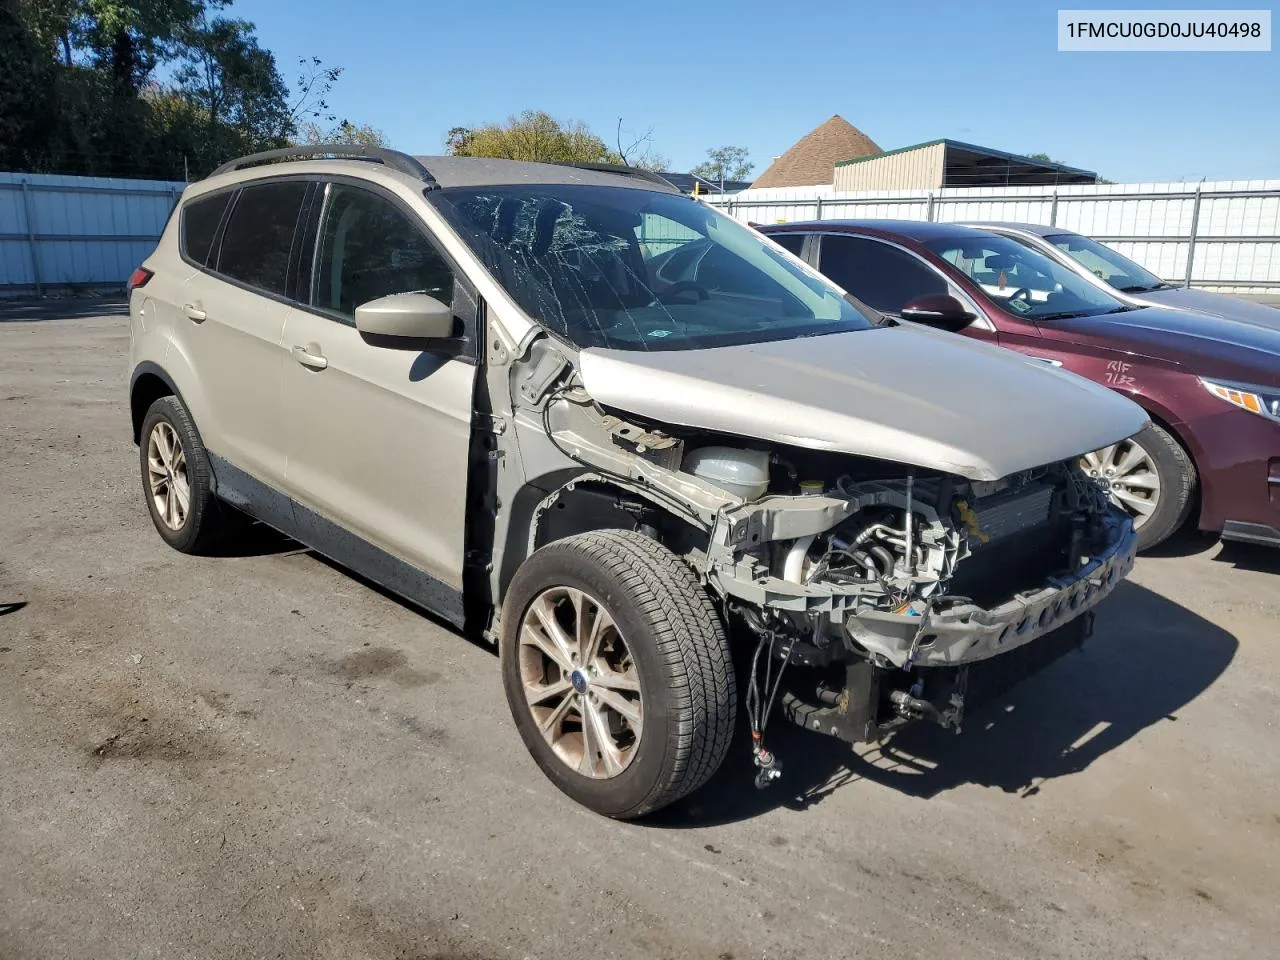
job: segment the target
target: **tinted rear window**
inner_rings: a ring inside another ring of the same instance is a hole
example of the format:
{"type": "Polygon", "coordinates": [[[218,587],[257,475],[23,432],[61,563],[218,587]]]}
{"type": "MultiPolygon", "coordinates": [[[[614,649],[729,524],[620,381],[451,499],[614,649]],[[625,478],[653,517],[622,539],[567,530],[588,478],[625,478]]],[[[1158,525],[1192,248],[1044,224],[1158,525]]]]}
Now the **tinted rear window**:
{"type": "Polygon", "coordinates": [[[181,217],[181,231],[183,251],[188,258],[201,265],[209,265],[213,241],[220,221],[232,194],[228,192],[202,197],[188,203],[183,207],[181,217]]]}
{"type": "Polygon", "coordinates": [[[248,186],[241,191],[224,232],[218,268],[221,273],[256,288],[282,295],[286,292],[290,254],[299,212],[309,184],[302,181],[282,181],[248,186]]]}
{"type": "Polygon", "coordinates": [[[797,233],[789,234],[770,234],[769,238],[795,255],[799,256],[803,247],[805,235],[797,233]]]}

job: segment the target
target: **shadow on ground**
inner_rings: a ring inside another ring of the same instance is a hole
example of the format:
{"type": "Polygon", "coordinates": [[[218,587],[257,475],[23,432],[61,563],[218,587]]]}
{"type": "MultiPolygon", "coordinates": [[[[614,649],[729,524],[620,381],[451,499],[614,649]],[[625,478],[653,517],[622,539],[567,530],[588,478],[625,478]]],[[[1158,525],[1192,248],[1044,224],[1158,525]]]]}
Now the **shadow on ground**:
{"type": "Polygon", "coordinates": [[[1219,535],[1215,532],[1206,532],[1195,528],[1194,524],[1186,524],[1183,528],[1163,542],[1143,551],[1143,556],[1151,558],[1179,558],[1201,554],[1211,550],[1219,542],[1219,535]]]}
{"type": "Polygon", "coordinates": [[[243,530],[237,525],[235,534],[209,551],[210,556],[222,558],[245,558],[299,552],[309,552],[308,548],[282,533],[267,525],[236,514],[236,518],[243,526],[243,530]]]}
{"type": "Polygon", "coordinates": [[[1178,721],[1177,712],[1213,684],[1234,658],[1238,643],[1229,633],[1184,608],[1132,582],[1124,582],[1098,610],[1097,631],[1085,645],[1005,695],[969,714],[961,736],[924,723],[907,728],[883,742],[853,749],[839,741],[802,730],[775,716],[768,727],[767,743],[784,764],[784,780],[763,792],[754,789],[747,731],[740,730],[725,766],[705,788],[646,821],[662,827],[698,827],[747,819],[779,807],[802,810],[819,803],[841,787],[863,779],[913,796],[927,798],[968,783],[996,788],[1026,797],[1048,788],[1055,778],[1084,770],[1097,758],[1119,747],[1152,724],[1178,721]]]}
{"type": "Polygon", "coordinates": [[[1244,543],[1224,541],[1220,552],[1214,557],[1214,561],[1230,564],[1233,568],[1265,573],[1280,574],[1280,548],[1244,543]]]}
{"type": "Polygon", "coordinates": [[[107,297],[101,298],[85,297],[60,299],[56,298],[6,301],[0,299],[0,323],[77,319],[90,317],[125,316],[128,312],[127,302],[119,297],[107,297]]]}

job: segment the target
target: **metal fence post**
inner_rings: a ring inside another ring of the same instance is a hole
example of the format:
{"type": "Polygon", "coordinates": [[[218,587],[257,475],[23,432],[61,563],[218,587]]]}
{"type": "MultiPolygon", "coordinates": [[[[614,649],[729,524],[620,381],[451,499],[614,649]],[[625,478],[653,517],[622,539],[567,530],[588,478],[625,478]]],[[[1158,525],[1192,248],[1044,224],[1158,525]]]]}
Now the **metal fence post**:
{"type": "Polygon", "coordinates": [[[43,296],[43,289],[40,266],[33,221],[33,213],[27,179],[22,179],[21,184],[27,238],[37,296],[43,296]]]}
{"type": "Polygon", "coordinates": [[[933,222],[935,218],[935,194],[933,191],[929,191],[927,200],[926,221],[933,222]]]}
{"type": "Polygon", "coordinates": [[[820,195],[815,198],[815,220],[822,220],[823,202],[822,197],[820,195]]]}
{"type": "Polygon", "coordinates": [[[1058,209],[1059,198],[1058,191],[1055,189],[1052,194],[1049,222],[1049,226],[1056,226],[1056,217],[1058,209]]]}
{"type": "Polygon", "coordinates": [[[1192,284],[1195,248],[1198,231],[1198,223],[1201,204],[1203,179],[1197,186],[1194,197],[1190,233],[1188,239],[1187,262],[1186,267],[1184,287],[1189,289],[1192,284]]]}

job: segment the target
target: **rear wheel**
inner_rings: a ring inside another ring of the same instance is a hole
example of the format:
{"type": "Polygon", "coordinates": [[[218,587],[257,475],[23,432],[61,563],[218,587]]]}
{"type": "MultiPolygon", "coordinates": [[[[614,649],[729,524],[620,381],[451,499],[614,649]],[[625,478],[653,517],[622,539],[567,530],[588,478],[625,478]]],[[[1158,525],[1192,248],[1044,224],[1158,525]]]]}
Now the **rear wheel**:
{"type": "Polygon", "coordinates": [[[667,805],[701,786],[721,764],[732,736],[736,702],[728,642],[718,613],[690,569],[655,540],[629,531],[601,531],[574,536],[539,549],[516,571],[503,606],[502,667],[508,703],[525,744],[545,774],[568,796],[603,815],[621,818],[637,817],[667,805]]]}
{"type": "Polygon", "coordinates": [[[241,517],[212,494],[212,476],[207,453],[188,411],[176,397],[167,396],[154,401],[144,418],[140,434],[140,461],[142,482],[149,512],[158,533],[170,546],[184,553],[204,553],[222,543],[229,534],[242,528],[241,517]]]}
{"type": "Polygon", "coordinates": [[[1161,543],[1183,526],[1193,505],[1196,482],[1196,472],[1189,456],[1176,439],[1158,425],[1151,423],[1134,437],[1086,455],[1081,460],[1081,468],[1106,491],[1113,504],[1125,510],[1131,517],[1138,535],[1138,548],[1144,550],[1161,543]]]}

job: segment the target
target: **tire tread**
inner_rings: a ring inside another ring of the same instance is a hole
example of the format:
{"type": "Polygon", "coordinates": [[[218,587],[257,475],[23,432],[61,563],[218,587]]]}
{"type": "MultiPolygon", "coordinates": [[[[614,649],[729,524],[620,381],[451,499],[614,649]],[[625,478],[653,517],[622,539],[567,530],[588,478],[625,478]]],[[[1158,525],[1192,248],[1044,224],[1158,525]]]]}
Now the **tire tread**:
{"type": "Polygon", "coordinates": [[[698,789],[717,771],[726,756],[734,731],[736,692],[728,639],[718,611],[690,568],[656,540],[635,531],[602,530],[579,534],[545,546],[525,562],[531,573],[553,554],[570,550],[601,571],[630,596],[648,626],[652,643],[672,678],[671,707],[662,777],[633,809],[612,814],[624,818],[641,816],[667,805],[698,789]]]}

